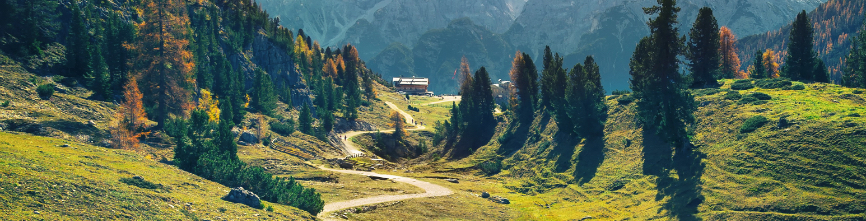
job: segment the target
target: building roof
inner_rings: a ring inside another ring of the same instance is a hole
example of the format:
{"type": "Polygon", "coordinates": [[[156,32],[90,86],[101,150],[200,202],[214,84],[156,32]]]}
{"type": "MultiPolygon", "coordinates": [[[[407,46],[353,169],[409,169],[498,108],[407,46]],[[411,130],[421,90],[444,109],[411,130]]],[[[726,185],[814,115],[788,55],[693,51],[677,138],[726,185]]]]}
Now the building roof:
{"type": "Polygon", "coordinates": [[[396,77],[391,81],[396,85],[425,85],[425,86],[429,84],[429,82],[428,78],[415,78],[417,77],[405,78],[396,77]]]}

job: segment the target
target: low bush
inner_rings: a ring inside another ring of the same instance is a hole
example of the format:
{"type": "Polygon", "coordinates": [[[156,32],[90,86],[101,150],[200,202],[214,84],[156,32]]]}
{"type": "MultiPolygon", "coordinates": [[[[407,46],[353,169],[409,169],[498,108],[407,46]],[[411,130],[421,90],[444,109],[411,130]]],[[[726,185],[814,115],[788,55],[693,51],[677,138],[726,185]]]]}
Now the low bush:
{"type": "Polygon", "coordinates": [[[758,92],[756,92],[751,94],[748,96],[754,97],[759,100],[770,100],[773,98],[769,95],[764,93],[758,92]]]}
{"type": "Polygon", "coordinates": [[[411,111],[420,112],[420,109],[416,107],[411,106],[413,105],[408,105],[408,108],[407,109],[411,111]]]}
{"type": "Polygon", "coordinates": [[[738,101],[738,104],[742,105],[745,104],[749,104],[754,102],[759,101],[757,98],[750,96],[746,96],[742,98],[742,99],[738,101]]]}
{"type": "Polygon", "coordinates": [[[270,126],[271,130],[281,135],[285,136],[289,136],[293,133],[295,132],[295,128],[294,121],[290,119],[285,122],[274,122],[270,123],[270,126]]]}
{"type": "Polygon", "coordinates": [[[751,82],[750,80],[739,80],[735,82],[735,83],[731,85],[731,89],[734,90],[746,90],[754,88],[754,86],[751,82]]]}
{"type": "Polygon", "coordinates": [[[1,104],[0,105],[0,106],[4,107],[8,107],[10,106],[10,102],[11,101],[7,100],[5,101],[1,104]]]}
{"type": "Polygon", "coordinates": [[[755,85],[760,88],[767,89],[771,89],[784,88],[792,85],[791,81],[785,78],[777,78],[775,79],[762,79],[755,82],[755,85]]]}
{"type": "Polygon", "coordinates": [[[752,132],[759,128],[768,122],[767,118],[763,116],[757,115],[759,116],[754,116],[746,120],[741,127],[740,130],[741,133],[747,133],[752,132]]]}
{"type": "Polygon", "coordinates": [[[724,99],[731,100],[739,100],[743,97],[742,96],[739,92],[735,91],[730,91],[725,94],[724,99]]]}
{"type": "Polygon", "coordinates": [[[865,92],[862,90],[855,90],[851,93],[856,94],[862,94],[865,92]]]}
{"type": "Polygon", "coordinates": [[[617,100],[619,104],[625,105],[630,103],[634,101],[634,98],[632,96],[628,95],[622,95],[624,96],[620,96],[617,100]]]}
{"type": "Polygon", "coordinates": [[[54,89],[54,84],[45,84],[38,86],[37,89],[36,88],[38,95],[43,99],[49,99],[53,94],[55,90],[54,89]]]}
{"type": "Polygon", "coordinates": [[[495,174],[500,172],[502,168],[502,165],[501,160],[491,160],[482,163],[478,165],[479,167],[485,174],[490,175],[495,174]]]}
{"type": "Polygon", "coordinates": [[[121,178],[120,181],[126,184],[146,189],[157,189],[162,187],[161,185],[155,184],[153,183],[140,178],[121,178]]]}

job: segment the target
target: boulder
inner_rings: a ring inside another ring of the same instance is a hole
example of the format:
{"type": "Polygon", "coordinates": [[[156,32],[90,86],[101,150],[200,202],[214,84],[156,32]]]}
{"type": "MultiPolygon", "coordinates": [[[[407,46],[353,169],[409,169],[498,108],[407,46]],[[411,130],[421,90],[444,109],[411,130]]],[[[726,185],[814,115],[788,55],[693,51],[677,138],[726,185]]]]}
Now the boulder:
{"type": "Polygon", "coordinates": [[[257,195],[250,191],[246,190],[242,187],[238,187],[236,188],[232,188],[228,195],[226,195],[223,199],[230,202],[239,203],[247,205],[251,207],[257,208],[261,208],[261,203],[260,199],[257,195]]]}
{"type": "Polygon", "coordinates": [[[353,169],[354,165],[353,164],[349,162],[344,160],[340,160],[339,162],[338,160],[338,166],[339,164],[340,168],[347,169],[353,169]]]}
{"type": "Polygon", "coordinates": [[[258,139],[254,131],[243,131],[240,136],[239,141],[246,142],[244,143],[254,144],[258,143],[258,139]]]}
{"type": "Polygon", "coordinates": [[[506,198],[499,196],[494,196],[490,198],[488,198],[492,201],[496,203],[505,204],[510,204],[510,201],[506,198]]]}
{"type": "Polygon", "coordinates": [[[486,192],[482,192],[480,197],[485,198],[489,198],[490,196],[490,194],[486,192]]]}
{"type": "Polygon", "coordinates": [[[450,178],[448,179],[446,179],[444,180],[452,183],[458,183],[460,182],[456,179],[450,178]]]}

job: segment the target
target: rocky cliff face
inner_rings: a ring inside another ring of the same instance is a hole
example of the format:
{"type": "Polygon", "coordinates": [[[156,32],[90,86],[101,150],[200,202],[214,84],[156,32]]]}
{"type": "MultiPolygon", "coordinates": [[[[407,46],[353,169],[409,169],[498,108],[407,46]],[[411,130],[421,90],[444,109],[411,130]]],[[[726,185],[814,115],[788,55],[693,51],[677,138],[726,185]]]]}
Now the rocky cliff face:
{"type": "MultiPolygon", "coordinates": [[[[286,88],[292,90],[292,105],[296,107],[306,103],[310,108],[314,108],[312,105],[311,94],[305,82],[300,74],[296,71],[292,56],[284,49],[271,42],[265,35],[258,34],[248,49],[253,53],[245,55],[239,53],[228,55],[229,59],[234,67],[241,67],[241,70],[244,74],[245,90],[252,90],[255,73],[257,67],[270,75],[276,88],[286,88]]],[[[315,113],[315,109],[311,110],[315,113]]]]}

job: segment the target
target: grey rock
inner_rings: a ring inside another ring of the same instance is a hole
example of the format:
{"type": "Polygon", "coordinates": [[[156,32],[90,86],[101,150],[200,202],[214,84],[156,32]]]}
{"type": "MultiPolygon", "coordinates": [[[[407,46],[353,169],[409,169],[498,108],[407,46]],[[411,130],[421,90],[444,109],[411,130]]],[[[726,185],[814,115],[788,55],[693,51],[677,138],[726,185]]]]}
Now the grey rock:
{"type": "Polygon", "coordinates": [[[506,198],[499,196],[494,196],[488,199],[492,201],[493,202],[503,204],[510,204],[510,201],[506,198]]]}
{"type": "Polygon", "coordinates": [[[448,179],[444,179],[447,181],[453,183],[458,183],[460,182],[456,179],[450,178],[448,179]]]}
{"type": "Polygon", "coordinates": [[[250,191],[246,190],[242,187],[238,187],[236,188],[232,188],[228,195],[226,195],[223,199],[230,202],[239,203],[247,205],[251,207],[257,208],[261,208],[261,201],[259,197],[254,193],[250,191]]]}
{"type": "Polygon", "coordinates": [[[40,214],[40,212],[38,211],[34,211],[34,214],[40,214]]]}
{"type": "Polygon", "coordinates": [[[239,142],[240,141],[242,141],[246,143],[253,144],[258,143],[259,140],[258,139],[254,131],[243,131],[240,136],[239,142]]]}
{"type": "Polygon", "coordinates": [[[482,192],[481,197],[484,198],[489,198],[490,196],[490,194],[486,192],[482,192]]]}
{"type": "Polygon", "coordinates": [[[63,144],[58,147],[68,147],[71,145],[67,144],[63,144]]]}

